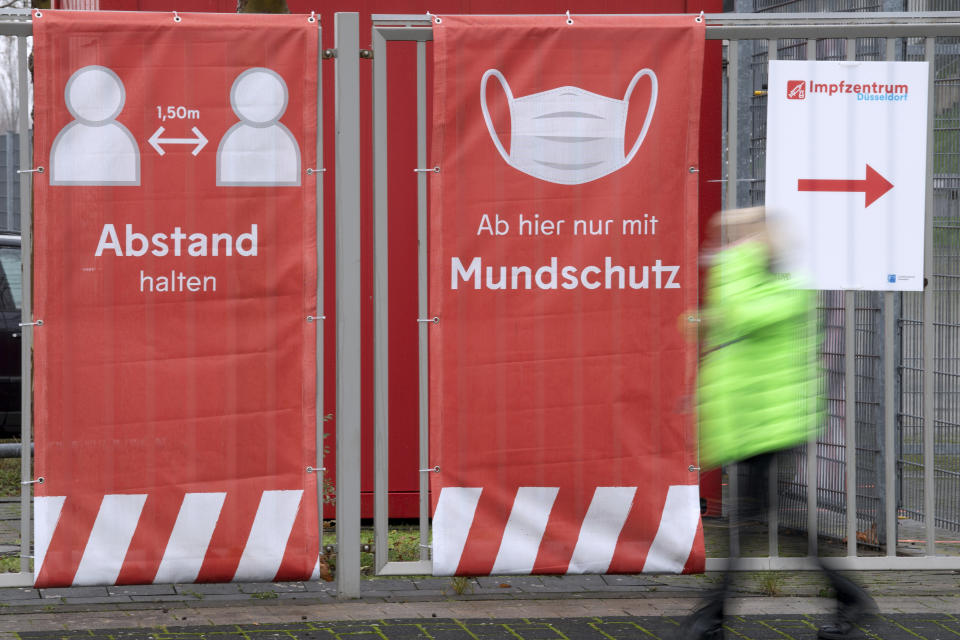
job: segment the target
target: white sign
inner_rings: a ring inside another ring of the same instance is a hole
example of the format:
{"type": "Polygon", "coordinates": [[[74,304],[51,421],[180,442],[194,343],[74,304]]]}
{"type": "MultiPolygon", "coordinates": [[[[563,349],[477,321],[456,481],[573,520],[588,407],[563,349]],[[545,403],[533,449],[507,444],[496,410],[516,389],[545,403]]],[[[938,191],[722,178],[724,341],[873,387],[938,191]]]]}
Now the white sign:
{"type": "Polygon", "coordinates": [[[770,215],[782,228],[785,243],[782,270],[796,274],[813,289],[921,290],[923,286],[923,257],[928,81],[928,62],[861,62],[771,61],[769,67],[766,169],[766,203],[770,215]]]}

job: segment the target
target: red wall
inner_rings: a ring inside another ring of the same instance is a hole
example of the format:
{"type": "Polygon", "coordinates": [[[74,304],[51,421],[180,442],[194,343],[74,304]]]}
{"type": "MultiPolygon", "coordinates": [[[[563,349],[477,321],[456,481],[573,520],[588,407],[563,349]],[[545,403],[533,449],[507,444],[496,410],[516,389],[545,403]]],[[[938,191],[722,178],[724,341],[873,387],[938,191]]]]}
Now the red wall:
{"type": "MultiPolygon", "coordinates": [[[[389,200],[390,204],[389,289],[389,315],[390,381],[389,396],[391,517],[418,517],[418,492],[417,279],[416,190],[415,70],[414,43],[390,44],[388,86],[389,200]]],[[[343,0],[287,0],[291,13],[317,12],[321,19],[323,48],[334,48],[334,13],[359,12],[362,47],[370,43],[371,15],[376,14],[498,14],[631,13],[714,13],[722,11],[722,0],[594,0],[590,2],[543,0],[371,0],[350,2],[343,0]]],[[[362,366],[363,517],[372,517],[373,463],[373,298],[371,78],[370,65],[361,64],[361,154],[362,314],[362,366]]],[[[721,43],[707,42],[701,115],[700,214],[701,223],[721,207],[720,183],[706,180],[719,178],[721,169],[721,43]]],[[[334,62],[323,62],[323,114],[324,156],[328,170],[324,175],[324,312],[329,319],[335,315],[334,170],[334,62]]],[[[101,10],[236,12],[236,0],[192,0],[188,3],[165,0],[100,0],[101,10]]],[[[327,321],[324,334],[324,413],[333,413],[334,421],[327,424],[327,445],[332,449],[324,462],[330,479],[336,471],[332,453],[336,425],[334,321],[327,321]]],[[[714,498],[719,501],[719,484],[709,497],[714,498]]],[[[333,517],[333,510],[328,507],[325,517],[333,517]]]]}

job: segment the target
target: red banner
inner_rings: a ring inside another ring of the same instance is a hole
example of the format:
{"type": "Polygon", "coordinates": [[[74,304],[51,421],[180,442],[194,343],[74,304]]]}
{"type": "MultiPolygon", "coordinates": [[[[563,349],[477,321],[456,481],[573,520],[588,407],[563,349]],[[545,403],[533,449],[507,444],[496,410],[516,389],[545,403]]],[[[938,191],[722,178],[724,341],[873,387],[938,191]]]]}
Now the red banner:
{"type": "Polygon", "coordinates": [[[285,16],[152,13],[74,13],[35,11],[35,162],[47,170],[35,179],[35,314],[44,324],[35,330],[35,406],[37,475],[35,576],[37,586],[309,578],[318,559],[316,477],[304,470],[315,461],[315,325],[305,320],[316,312],[315,177],[304,172],[316,163],[318,24],[306,16],[285,16]]]}
{"type": "Polygon", "coordinates": [[[440,319],[431,328],[431,449],[433,509],[433,565],[435,575],[509,573],[612,573],[701,571],[704,565],[691,396],[696,360],[695,345],[684,338],[685,316],[697,305],[697,150],[704,25],[693,16],[575,16],[529,17],[443,16],[435,19],[435,157],[441,171],[431,174],[431,313],[440,319]]]}

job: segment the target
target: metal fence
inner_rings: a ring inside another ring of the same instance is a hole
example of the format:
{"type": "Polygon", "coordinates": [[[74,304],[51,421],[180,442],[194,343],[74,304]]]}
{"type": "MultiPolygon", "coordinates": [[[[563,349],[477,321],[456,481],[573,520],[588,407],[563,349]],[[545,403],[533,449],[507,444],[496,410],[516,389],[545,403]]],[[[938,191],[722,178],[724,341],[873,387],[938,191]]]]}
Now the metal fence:
{"type": "Polygon", "coordinates": [[[14,132],[0,133],[0,232],[7,231],[20,231],[20,178],[19,169],[20,135],[14,132]]]}
{"type": "MultiPolygon", "coordinates": [[[[785,16],[766,14],[719,14],[706,16],[708,39],[727,42],[725,103],[727,151],[725,207],[763,200],[766,61],[773,57],[804,59],[924,59],[932,61],[928,172],[926,266],[930,284],[924,293],[823,292],[821,310],[829,419],[823,436],[791,459],[779,462],[777,491],[779,507],[771,510],[769,555],[741,564],[744,569],[798,569],[813,566],[806,557],[779,557],[775,532],[782,526],[813,531],[846,541],[846,556],[835,563],[842,568],[960,568],[960,558],[946,556],[937,544],[937,527],[956,528],[960,488],[960,292],[960,66],[960,13],[826,14],[791,13],[785,16]],[[921,522],[925,556],[898,557],[898,513],[921,522]],[[858,531],[886,555],[866,556],[858,548],[858,531]],[[738,162],[740,139],[748,139],[748,162],[738,162]],[[749,64],[750,82],[741,81],[740,65],[749,64]],[[750,118],[740,117],[746,103],[750,118]]],[[[429,92],[426,62],[433,30],[427,16],[373,16],[372,51],[364,57],[373,65],[375,346],[375,548],[379,575],[430,572],[428,481],[421,481],[421,560],[409,563],[387,563],[388,416],[387,283],[387,62],[392,42],[416,43],[418,166],[425,167],[429,92]]],[[[336,80],[337,412],[340,426],[360,424],[360,155],[360,53],[359,14],[338,14],[336,22],[336,80]]],[[[337,429],[338,587],[342,597],[358,596],[360,569],[360,429],[337,429]]],[[[418,173],[417,211],[420,241],[421,310],[426,300],[426,173],[418,173]]],[[[0,34],[18,36],[20,77],[26,87],[26,36],[30,34],[29,16],[21,13],[11,18],[0,15],[0,34]]],[[[420,338],[420,455],[427,457],[427,327],[420,338]]],[[[29,583],[29,548],[24,546],[19,577],[6,577],[0,584],[29,583]]],[[[23,500],[23,541],[30,540],[30,485],[25,485],[23,500]]],[[[30,212],[30,179],[20,184],[20,210],[30,212]]],[[[29,281],[29,225],[23,225],[25,280],[29,281]]],[[[29,394],[24,399],[24,439],[30,439],[29,394]]],[[[20,166],[31,166],[29,145],[19,148],[20,166]]],[[[29,457],[24,457],[23,480],[31,478],[29,457]]],[[[817,554],[817,537],[812,535],[807,552],[817,554]]],[[[21,116],[19,135],[28,136],[26,118],[21,116]]],[[[21,98],[21,115],[29,112],[25,90],[21,98]]],[[[851,8],[868,8],[867,1],[851,3],[851,8]]],[[[710,559],[707,568],[717,568],[722,559],[710,559]]]]}

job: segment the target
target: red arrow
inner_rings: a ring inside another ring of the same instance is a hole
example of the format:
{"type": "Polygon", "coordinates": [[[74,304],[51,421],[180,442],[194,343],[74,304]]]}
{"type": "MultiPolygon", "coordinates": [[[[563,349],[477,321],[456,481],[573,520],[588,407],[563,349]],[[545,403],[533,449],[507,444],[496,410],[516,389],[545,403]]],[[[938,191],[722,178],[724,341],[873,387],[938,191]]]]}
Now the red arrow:
{"type": "Polygon", "coordinates": [[[859,180],[854,179],[846,180],[820,179],[798,179],[798,191],[817,192],[863,192],[865,197],[865,209],[895,186],[867,164],[865,179],[859,180]]]}

